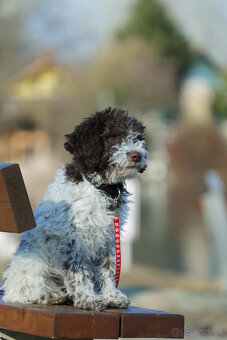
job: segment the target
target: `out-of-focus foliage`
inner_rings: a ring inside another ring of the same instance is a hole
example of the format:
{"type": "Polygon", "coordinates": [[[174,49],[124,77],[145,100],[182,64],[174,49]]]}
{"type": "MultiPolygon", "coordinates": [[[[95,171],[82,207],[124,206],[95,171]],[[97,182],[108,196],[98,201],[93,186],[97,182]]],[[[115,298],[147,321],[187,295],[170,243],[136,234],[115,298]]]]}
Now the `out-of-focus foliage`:
{"type": "Polygon", "coordinates": [[[91,86],[104,96],[107,95],[113,103],[120,106],[124,105],[136,109],[143,107],[149,107],[153,106],[164,107],[174,107],[177,100],[177,78],[175,68],[163,57],[158,56],[155,50],[152,50],[145,41],[138,37],[128,39],[123,43],[118,41],[114,43],[108,48],[102,51],[92,66],[89,78],[91,82],[91,86]]]}
{"type": "Polygon", "coordinates": [[[135,2],[129,21],[126,24],[118,33],[118,39],[125,39],[131,36],[138,36],[142,38],[152,45],[152,47],[158,51],[162,56],[169,58],[170,61],[173,62],[179,71],[183,70],[192,60],[194,55],[187,41],[181,34],[174,24],[169,18],[166,11],[158,1],[154,0],[140,0],[135,2]]]}
{"type": "Polygon", "coordinates": [[[215,95],[214,104],[214,111],[215,115],[219,118],[226,118],[227,116],[227,80],[226,78],[225,85],[222,89],[216,91],[215,95]]]}

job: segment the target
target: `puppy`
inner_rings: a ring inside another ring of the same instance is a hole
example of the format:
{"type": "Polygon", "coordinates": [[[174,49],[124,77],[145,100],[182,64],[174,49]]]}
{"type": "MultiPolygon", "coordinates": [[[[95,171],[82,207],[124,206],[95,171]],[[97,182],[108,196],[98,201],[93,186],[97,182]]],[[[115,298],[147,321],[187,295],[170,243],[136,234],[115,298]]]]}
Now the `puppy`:
{"type": "Polygon", "coordinates": [[[126,221],[128,212],[128,193],[125,188],[124,180],[135,176],[146,169],[146,159],[148,154],[144,139],[145,128],[142,124],[122,110],[109,108],[95,114],[86,119],[70,134],[66,135],[65,149],[71,153],[73,157],[72,161],[58,170],[53,183],[49,185],[43,200],[35,212],[35,216],[37,227],[24,233],[20,244],[9,265],[3,274],[5,295],[3,299],[7,302],[53,304],[71,302],[78,308],[100,310],[108,308],[126,308],[130,302],[126,295],[116,288],[115,281],[116,258],[115,254],[114,215],[119,215],[121,230],[126,221]]]}

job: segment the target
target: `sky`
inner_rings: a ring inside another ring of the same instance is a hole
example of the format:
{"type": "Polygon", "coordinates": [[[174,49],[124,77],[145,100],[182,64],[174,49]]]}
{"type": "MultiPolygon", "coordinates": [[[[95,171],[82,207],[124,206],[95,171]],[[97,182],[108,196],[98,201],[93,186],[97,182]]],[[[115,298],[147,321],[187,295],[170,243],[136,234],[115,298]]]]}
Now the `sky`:
{"type": "Polygon", "coordinates": [[[100,47],[109,42],[110,43],[114,31],[123,23],[127,16],[130,3],[134,2],[131,0],[85,0],[81,1],[75,0],[55,0],[53,6],[53,2],[47,2],[43,0],[39,0],[40,5],[38,10],[34,14],[30,16],[28,24],[30,34],[32,35],[34,43],[39,47],[44,47],[48,45],[59,48],[60,51],[64,46],[64,52],[66,57],[71,57],[76,56],[82,59],[88,59],[94,56],[100,47]]]}
{"type": "MultiPolygon", "coordinates": [[[[111,36],[118,26],[123,25],[135,0],[85,0],[81,1],[77,0],[55,0],[54,3],[43,0],[39,0],[39,6],[40,10],[30,17],[29,30],[37,46],[49,44],[65,47],[65,54],[70,57],[76,55],[83,59],[91,57],[106,43],[111,42],[111,36]]],[[[160,0],[166,6],[168,14],[173,18],[176,23],[185,35],[191,42],[196,49],[204,51],[216,63],[220,66],[227,66],[227,0],[160,0]]]]}
{"type": "MultiPolygon", "coordinates": [[[[91,58],[98,52],[100,48],[106,44],[111,43],[114,33],[118,27],[123,25],[127,19],[130,8],[136,0],[54,0],[50,1],[42,0],[12,0],[8,1],[4,0],[5,6],[2,6],[0,15],[8,15],[10,21],[12,14],[24,12],[28,8],[28,15],[25,16],[27,32],[25,38],[29,43],[30,49],[36,53],[48,47],[54,47],[58,49],[63,58],[78,58],[85,60],[91,58]]],[[[206,53],[216,65],[227,67],[227,0],[158,0],[166,6],[167,12],[173,19],[185,35],[196,48],[206,53]]]]}
{"type": "Polygon", "coordinates": [[[204,51],[211,59],[215,63],[219,66],[227,68],[227,0],[160,0],[166,7],[170,16],[175,20],[177,24],[185,35],[197,49],[204,51]]]}

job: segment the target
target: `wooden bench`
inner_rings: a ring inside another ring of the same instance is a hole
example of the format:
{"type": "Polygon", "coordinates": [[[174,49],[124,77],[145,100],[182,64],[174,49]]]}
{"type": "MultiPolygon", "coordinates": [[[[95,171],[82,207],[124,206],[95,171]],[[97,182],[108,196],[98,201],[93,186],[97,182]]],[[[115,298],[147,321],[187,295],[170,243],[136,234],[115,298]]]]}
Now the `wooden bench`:
{"type": "Polygon", "coordinates": [[[18,164],[0,163],[0,231],[19,233],[35,227],[35,222],[33,214],[27,193],[22,176],[20,169],[18,164]]]}
{"type": "MultiPolygon", "coordinates": [[[[184,319],[182,315],[160,311],[135,307],[130,307],[126,309],[111,309],[100,312],[77,309],[70,305],[40,305],[38,304],[26,305],[10,303],[5,303],[2,299],[4,292],[0,289],[0,340],[5,339],[32,340],[45,338],[68,339],[90,339],[97,338],[102,339],[133,338],[183,338],[184,332],[184,319]]],[[[28,229],[35,227],[35,222],[19,166],[16,164],[0,164],[0,231],[15,232],[19,233],[28,229]]]]}

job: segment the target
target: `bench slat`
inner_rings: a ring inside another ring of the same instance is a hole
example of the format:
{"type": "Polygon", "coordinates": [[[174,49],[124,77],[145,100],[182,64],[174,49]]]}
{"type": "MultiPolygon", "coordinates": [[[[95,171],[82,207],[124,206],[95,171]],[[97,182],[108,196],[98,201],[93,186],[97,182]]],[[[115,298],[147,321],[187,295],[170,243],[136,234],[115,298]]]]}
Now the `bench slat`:
{"type": "Polygon", "coordinates": [[[9,232],[20,233],[35,227],[35,222],[33,214],[27,193],[22,176],[20,169],[18,164],[4,163],[0,163],[0,231],[9,232]]]}
{"type": "Polygon", "coordinates": [[[164,311],[154,310],[131,306],[129,306],[128,309],[113,309],[106,311],[108,312],[117,315],[121,317],[121,326],[120,337],[125,338],[131,338],[135,337],[144,338],[150,337],[157,338],[182,338],[184,333],[184,318],[182,315],[165,312],[164,311]]]}
{"type": "MultiPolygon", "coordinates": [[[[127,309],[112,309],[101,312],[77,309],[70,305],[40,305],[36,304],[30,305],[12,304],[4,303],[0,298],[0,328],[39,336],[58,338],[87,338],[114,339],[119,337],[130,338],[183,338],[184,319],[182,315],[174,314],[161,311],[140,308],[138,307],[130,307],[127,309]],[[178,329],[178,334],[176,334],[176,329],[178,329]]],[[[1,292],[0,296],[4,296],[1,292]]]]}
{"type": "Polygon", "coordinates": [[[76,309],[72,306],[60,305],[40,305],[36,304],[32,305],[10,304],[4,303],[1,298],[0,303],[0,329],[2,329],[24,333],[45,337],[62,338],[62,337],[71,339],[76,338],[85,338],[116,339],[119,337],[120,321],[120,317],[116,315],[93,311],[88,311],[80,309],[76,309]]]}

